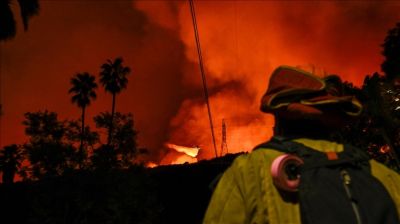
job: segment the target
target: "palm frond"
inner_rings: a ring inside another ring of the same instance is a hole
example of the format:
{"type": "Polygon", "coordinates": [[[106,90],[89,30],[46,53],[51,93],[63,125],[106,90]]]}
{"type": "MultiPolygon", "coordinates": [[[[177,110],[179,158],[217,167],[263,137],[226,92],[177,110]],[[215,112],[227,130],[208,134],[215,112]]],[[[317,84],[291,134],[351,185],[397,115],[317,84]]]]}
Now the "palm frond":
{"type": "Polygon", "coordinates": [[[6,40],[14,37],[16,33],[16,25],[13,14],[11,10],[10,4],[11,0],[1,0],[0,3],[0,40],[6,40]]]}
{"type": "Polygon", "coordinates": [[[113,61],[112,62],[109,58],[106,63],[105,63],[101,66],[100,77],[100,82],[106,91],[107,92],[109,92],[113,94],[119,93],[122,89],[126,88],[128,80],[126,77],[130,72],[131,71],[129,67],[124,67],[123,65],[123,61],[122,57],[118,57],[113,61]]]}
{"type": "Polygon", "coordinates": [[[71,84],[72,86],[68,93],[74,93],[76,94],[72,96],[71,100],[72,102],[77,104],[79,108],[80,107],[83,108],[90,104],[90,101],[96,99],[96,94],[94,90],[97,88],[97,84],[95,82],[95,77],[91,75],[87,72],[82,72],[84,73],[79,73],[74,76],[76,77],[71,78],[71,84]]]}
{"type": "Polygon", "coordinates": [[[28,31],[28,20],[33,16],[38,14],[39,12],[39,5],[38,0],[18,0],[19,5],[20,7],[21,15],[23,22],[25,32],[27,29],[28,31]]]}

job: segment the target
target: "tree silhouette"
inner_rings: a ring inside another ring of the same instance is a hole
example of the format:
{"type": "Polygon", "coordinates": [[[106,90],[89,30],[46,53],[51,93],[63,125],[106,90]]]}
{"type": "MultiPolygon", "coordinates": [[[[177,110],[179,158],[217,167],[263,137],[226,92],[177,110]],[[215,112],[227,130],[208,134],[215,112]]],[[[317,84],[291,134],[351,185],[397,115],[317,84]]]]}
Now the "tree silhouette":
{"type": "Polygon", "coordinates": [[[106,144],[101,146],[95,150],[91,158],[92,166],[93,170],[107,171],[112,169],[119,168],[121,167],[121,163],[119,162],[117,158],[117,154],[115,150],[111,145],[106,144]]]}
{"type": "Polygon", "coordinates": [[[25,146],[31,166],[31,177],[33,178],[40,179],[46,177],[58,176],[63,174],[76,167],[76,154],[73,146],[64,142],[66,130],[64,122],[58,121],[56,113],[46,111],[40,112],[29,112],[25,114],[25,119],[23,123],[25,126],[25,132],[29,137],[29,141],[25,146]]]}
{"type": "Polygon", "coordinates": [[[3,173],[2,180],[4,184],[12,184],[14,180],[15,175],[17,172],[21,167],[22,162],[25,158],[25,154],[22,148],[16,144],[12,144],[12,145],[5,146],[1,152],[0,150],[0,169],[3,173]]]}
{"type": "Polygon", "coordinates": [[[382,45],[383,49],[382,54],[385,58],[381,66],[382,70],[386,75],[386,76],[389,80],[393,80],[395,77],[400,78],[400,23],[397,23],[395,28],[389,30],[387,35],[382,45]]]}
{"type": "MultiPolygon", "coordinates": [[[[16,25],[13,13],[10,6],[13,2],[10,0],[1,0],[0,3],[0,40],[5,40],[10,39],[14,37],[16,33],[16,25]]],[[[20,10],[24,28],[25,32],[28,28],[28,22],[29,18],[33,16],[38,14],[39,10],[39,5],[38,0],[18,0],[20,10]]]]}
{"type": "Polygon", "coordinates": [[[97,95],[96,96],[95,89],[97,88],[97,84],[95,82],[95,77],[86,72],[78,74],[70,80],[72,87],[68,92],[73,94],[71,99],[72,103],[76,103],[78,107],[82,109],[81,122],[82,122],[81,127],[81,141],[79,153],[81,158],[81,164],[83,159],[83,148],[85,132],[85,111],[86,107],[90,105],[91,101],[92,100],[96,99],[97,95]]]}
{"type": "Polygon", "coordinates": [[[109,125],[108,144],[111,144],[112,139],[113,125],[113,120],[115,112],[115,108],[116,94],[120,94],[121,90],[126,88],[128,81],[126,77],[132,70],[128,67],[123,67],[123,60],[120,56],[113,61],[109,59],[108,61],[101,66],[100,77],[100,82],[104,87],[106,92],[112,93],[112,108],[110,124],[109,125]]]}
{"type": "MultiPolygon", "coordinates": [[[[137,132],[134,128],[134,124],[132,114],[124,114],[117,112],[113,120],[113,124],[112,141],[105,147],[101,147],[101,150],[98,149],[94,158],[98,161],[105,162],[110,162],[114,161],[119,163],[114,166],[126,168],[129,167],[133,164],[135,158],[139,152],[136,141],[137,132]],[[113,154],[116,160],[108,160],[100,159],[99,157],[108,155],[109,159],[113,158],[113,154]]],[[[112,119],[112,115],[107,112],[103,112],[93,118],[98,128],[108,128],[110,123],[112,119]]]]}
{"type": "MultiPolygon", "coordinates": [[[[76,120],[71,120],[67,122],[66,129],[66,135],[67,139],[72,145],[78,142],[80,143],[82,134],[81,136],[82,128],[80,122],[76,120]]],[[[84,135],[83,139],[92,152],[97,143],[99,143],[99,139],[100,137],[98,132],[94,131],[91,130],[89,126],[85,126],[84,135]]]]}
{"type": "Polygon", "coordinates": [[[396,108],[400,108],[400,92],[393,89],[392,83],[377,73],[374,74],[365,78],[362,89],[349,85],[345,86],[345,95],[354,94],[360,99],[363,105],[363,111],[359,118],[354,121],[338,134],[340,136],[336,141],[349,143],[367,151],[370,157],[385,164],[387,166],[399,172],[400,164],[398,158],[400,140],[399,129],[399,117],[396,117],[396,108]]]}
{"type": "Polygon", "coordinates": [[[58,122],[57,113],[45,110],[44,112],[39,111],[37,112],[28,112],[24,114],[25,120],[21,123],[26,126],[25,130],[25,134],[29,136],[31,142],[61,142],[64,134],[65,130],[63,123],[59,121],[58,122]]]}

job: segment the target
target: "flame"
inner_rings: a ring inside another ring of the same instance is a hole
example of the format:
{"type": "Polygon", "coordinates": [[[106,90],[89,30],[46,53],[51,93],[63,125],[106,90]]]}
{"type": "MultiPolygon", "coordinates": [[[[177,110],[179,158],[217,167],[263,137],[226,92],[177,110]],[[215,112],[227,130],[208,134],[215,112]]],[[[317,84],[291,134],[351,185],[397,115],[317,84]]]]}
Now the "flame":
{"type": "Polygon", "coordinates": [[[166,143],[165,145],[170,151],[165,155],[160,164],[166,165],[177,164],[191,163],[195,163],[198,161],[197,157],[200,150],[200,147],[192,147],[182,146],[170,143],[166,143]]]}
{"type": "Polygon", "coordinates": [[[154,168],[158,166],[159,165],[153,162],[148,162],[145,166],[148,168],[154,168]]]}
{"type": "Polygon", "coordinates": [[[196,163],[198,161],[197,158],[194,158],[185,154],[183,154],[179,156],[169,164],[179,164],[192,163],[196,163]]]}
{"type": "Polygon", "coordinates": [[[194,158],[196,158],[200,149],[199,147],[188,147],[176,145],[177,144],[166,143],[165,146],[170,149],[174,149],[175,151],[183,153],[194,158]]]}
{"type": "Polygon", "coordinates": [[[390,146],[386,145],[382,145],[384,146],[380,147],[379,152],[382,154],[386,154],[390,152],[391,150],[390,146]]]}

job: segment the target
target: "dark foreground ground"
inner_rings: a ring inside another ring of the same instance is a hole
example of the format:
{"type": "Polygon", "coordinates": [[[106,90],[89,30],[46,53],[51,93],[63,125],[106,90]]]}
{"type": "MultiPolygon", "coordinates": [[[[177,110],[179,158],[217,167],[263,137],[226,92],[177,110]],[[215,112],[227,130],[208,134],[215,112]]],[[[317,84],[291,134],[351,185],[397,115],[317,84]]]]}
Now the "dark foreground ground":
{"type": "Polygon", "coordinates": [[[80,172],[66,176],[35,182],[29,182],[17,183],[12,186],[0,185],[0,223],[60,223],[64,224],[77,223],[94,223],[98,224],[109,223],[116,223],[171,224],[180,223],[195,224],[201,222],[212,193],[211,187],[214,179],[226,169],[238,154],[192,164],[168,166],[162,166],[151,169],[137,167],[122,171],[118,170],[105,172],[80,172]]]}

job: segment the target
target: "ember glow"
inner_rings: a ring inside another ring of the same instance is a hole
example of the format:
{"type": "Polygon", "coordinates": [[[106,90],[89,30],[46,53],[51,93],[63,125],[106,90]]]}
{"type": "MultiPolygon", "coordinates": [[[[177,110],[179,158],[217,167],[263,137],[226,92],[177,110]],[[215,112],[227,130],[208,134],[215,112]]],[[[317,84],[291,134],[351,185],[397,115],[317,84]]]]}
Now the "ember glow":
{"type": "Polygon", "coordinates": [[[154,168],[158,166],[156,163],[152,162],[148,162],[145,166],[148,168],[154,168]]]}
{"type": "Polygon", "coordinates": [[[177,156],[174,160],[169,163],[172,165],[182,164],[189,163],[196,163],[198,161],[197,158],[194,158],[185,154],[184,154],[177,156]]]}

